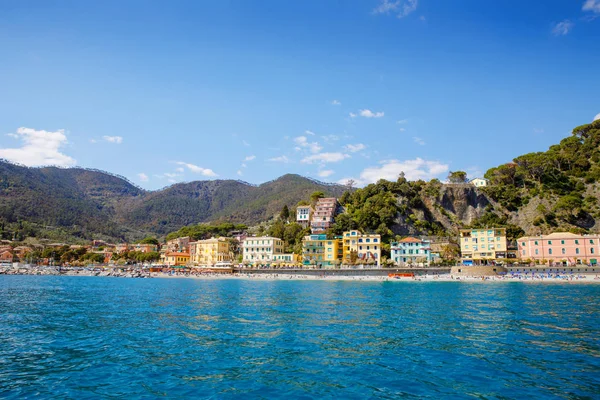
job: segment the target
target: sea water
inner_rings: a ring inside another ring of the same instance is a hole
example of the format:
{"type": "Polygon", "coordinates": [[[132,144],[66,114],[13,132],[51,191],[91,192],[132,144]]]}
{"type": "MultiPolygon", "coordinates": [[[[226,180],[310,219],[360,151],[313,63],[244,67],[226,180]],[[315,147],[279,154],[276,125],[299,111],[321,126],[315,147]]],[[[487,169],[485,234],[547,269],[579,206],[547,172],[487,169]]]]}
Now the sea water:
{"type": "Polygon", "coordinates": [[[276,281],[169,279],[136,279],[77,277],[4,276],[0,278],[0,398],[96,398],[100,397],[145,398],[447,398],[600,398],[600,285],[437,282],[276,281]]]}

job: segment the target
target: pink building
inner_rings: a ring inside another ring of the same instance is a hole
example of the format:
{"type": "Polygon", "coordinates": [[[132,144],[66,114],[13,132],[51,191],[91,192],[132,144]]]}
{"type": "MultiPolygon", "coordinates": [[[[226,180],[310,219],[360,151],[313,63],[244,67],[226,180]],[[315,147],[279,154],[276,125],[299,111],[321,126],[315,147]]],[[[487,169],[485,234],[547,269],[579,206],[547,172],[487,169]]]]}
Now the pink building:
{"type": "Polygon", "coordinates": [[[320,198],[318,200],[311,218],[311,230],[313,234],[325,232],[328,229],[334,224],[335,217],[339,210],[339,204],[336,198],[320,198]]]}
{"type": "Polygon", "coordinates": [[[520,260],[545,260],[544,264],[549,264],[553,265],[560,264],[565,266],[570,265],[584,264],[597,265],[600,251],[600,235],[578,235],[566,232],[557,232],[547,235],[523,237],[518,239],[518,251],[520,260]]]}

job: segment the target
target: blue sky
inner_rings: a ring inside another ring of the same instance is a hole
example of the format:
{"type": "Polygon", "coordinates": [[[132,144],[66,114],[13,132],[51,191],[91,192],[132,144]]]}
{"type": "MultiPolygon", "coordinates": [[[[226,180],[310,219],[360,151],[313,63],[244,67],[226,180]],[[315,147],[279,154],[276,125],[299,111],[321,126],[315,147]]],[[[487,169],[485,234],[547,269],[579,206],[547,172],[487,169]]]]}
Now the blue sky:
{"type": "Polygon", "coordinates": [[[444,178],[449,170],[467,170],[471,178],[526,152],[542,151],[569,134],[573,127],[591,122],[600,111],[600,0],[486,1],[465,0],[263,1],[52,1],[3,0],[0,5],[0,157],[29,165],[55,165],[97,168],[122,175],[144,188],[157,189],[176,182],[206,179],[240,179],[257,184],[291,172],[326,181],[343,182],[351,177],[362,185],[383,178],[393,179],[403,170],[410,179],[444,178]]]}

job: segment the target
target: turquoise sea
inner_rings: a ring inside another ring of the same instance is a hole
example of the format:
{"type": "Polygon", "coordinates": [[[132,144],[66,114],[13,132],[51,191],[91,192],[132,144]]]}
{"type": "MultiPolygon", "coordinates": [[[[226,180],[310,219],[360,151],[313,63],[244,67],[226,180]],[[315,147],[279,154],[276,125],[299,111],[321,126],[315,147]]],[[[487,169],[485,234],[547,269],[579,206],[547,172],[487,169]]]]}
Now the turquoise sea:
{"type": "Polygon", "coordinates": [[[79,399],[105,397],[136,398],[441,398],[600,398],[600,285],[437,282],[269,281],[166,279],[135,279],[72,277],[0,276],[0,398],[68,398],[79,399]]]}

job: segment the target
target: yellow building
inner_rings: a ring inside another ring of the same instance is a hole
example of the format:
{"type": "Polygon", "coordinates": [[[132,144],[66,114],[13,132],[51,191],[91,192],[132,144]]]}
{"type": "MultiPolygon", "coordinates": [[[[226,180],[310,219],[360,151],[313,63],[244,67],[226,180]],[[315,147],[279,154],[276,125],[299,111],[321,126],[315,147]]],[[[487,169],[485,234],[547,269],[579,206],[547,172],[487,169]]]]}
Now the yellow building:
{"type": "Polygon", "coordinates": [[[487,228],[485,229],[464,229],[460,230],[461,261],[465,265],[482,264],[486,264],[490,263],[494,260],[507,258],[507,247],[506,230],[503,228],[487,228]]]}
{"type": "Polygon", "coordinates": [[[341,238],[327,239],[327,235],[323,234],[307,235],[303,239],[302,263],[305,265],[326,266],[333,266],[341,263],[342,255],[342,242],[341,238]]]}
{"type": "Polygon", "coordinates": [[[363,234],[359,231],[354,230],[350,231],[344,232],[343,237],[343,264],[362,264],[374,262],[377,266],[381,265],[381,236],[378,234],[363,234]]]}
{"type": "Polygon", "coordinates": [[[220,264],[233,264],[233,254],[230,248],[230,242],[225,237],[214,238],[213,238],[189,243],[190,253],[190,260],[193,265],[214,266],[220,264]]]}
{"type": "Polygon", "coordinates": [[[182,252],[166,252],[164,258],[164,264],[171,266],[184,266],[188,264],[190,259],[190,254],[182,252]]]}

